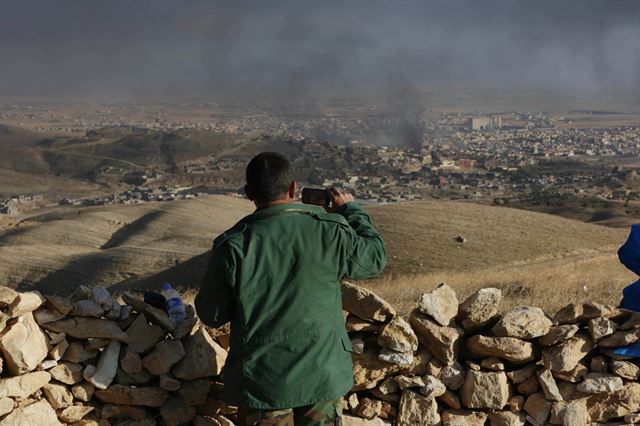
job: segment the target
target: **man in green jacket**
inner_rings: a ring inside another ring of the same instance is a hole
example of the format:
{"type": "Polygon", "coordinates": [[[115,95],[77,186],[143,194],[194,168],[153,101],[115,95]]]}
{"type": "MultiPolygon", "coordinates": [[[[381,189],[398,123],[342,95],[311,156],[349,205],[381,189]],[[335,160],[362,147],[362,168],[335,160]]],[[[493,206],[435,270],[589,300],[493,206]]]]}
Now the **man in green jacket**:
{"type": "Polygon", "coordinates": [[[383,240],[373,226],[370,218],[348,194],[333,188],[328,191],[332,204],[331,213],[321,207],[294,203],[296,188],[291,165],[281,154],[265,152],[252,159],[246,170],[246,196],[255,203],[257,210],[215,239],[208,268],[195,303],[198,314],[205,324],[216,328],[231,321],[230,349],[223,373],[225,401],[239,407],[240,422],[249,425],[334,425],[338,416],[340,399],[353,385],[351,346],[345,327],[342,311],[340,280],[370,278],[380,273],[386,265],[387,253],[383,240]]]}

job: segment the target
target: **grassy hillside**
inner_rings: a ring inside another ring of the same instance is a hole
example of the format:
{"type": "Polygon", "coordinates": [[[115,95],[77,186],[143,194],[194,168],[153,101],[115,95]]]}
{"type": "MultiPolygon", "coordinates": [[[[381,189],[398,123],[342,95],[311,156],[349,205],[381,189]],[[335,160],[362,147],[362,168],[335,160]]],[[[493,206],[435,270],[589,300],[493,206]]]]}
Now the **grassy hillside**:
{"type": "Polygon", "coordinates": [[[86,136],[75,138],[64,137],[51,139],[42,134],[0,124],[0,148],[2,152],[0,159],[0,170],[44,176],[62,176],[85,180],[91,180],[95,172],[109,167],[124,172],[138,170],[147,167],[169,167],[181,162],[193,160],[203,160],[213,153],[222,153],[242,144],[244,137],[232,134],[201,130],[185,129],[167,132],[145,129],[117,128],[106,128],[88,132],[86,136]]]}
{"type": "Polygon", "coordinates": [[[50,195],[73,197],[77,194],[85,195],[95,193],[100,193],[101,189],[98,185],[83,181],[63,177],[39,175],[28,173],[17,172],[0,168],[0,196],[25,193],[33,192],[38,193],[46,193],[50,195]]]}
{"type": "MultiPolygon", "coordinates": [[[[570,301],[593,299],[617,304],[621,288],[633,277],[616,261],[615,252],[626,236],[626,231],[578,222],[544,214],[458,202],[421,202],[393,205],[367,207],[388,244],[391,259],[383,277],[365,283],[403,310],[414,304],[422,292],[430,290],[443,280],[457,289],[461,298],[480,286],[496,286],[503,289],[507,306],[519,303],[535,304],[554,309],[570,301]],[[465,244],[454,240],[459,235],[466,237],[465,244]]],[[[127,288],[149,289],[170,280],[188,294],[200,282],[213,238],[252,210],[252,204],[245,200],[222,196],[205,196],[197,199],[166,203],[88,208],[65,208],[33,218],[29,224],[0,233],[0,279],[14,286],[66,293],[79,284],[113,286],[118,289],[127,288]]]]}
{"type": "Polygon", "coordinates": [[[0,279],[8,285],[23,288],[36,288],[46,292],[68,293],[79,284],[108,286],[135,277],[140,277],[169,268],[203,252],[209,248],[214,237],[235,223],[237,216],[250,210],[250,205],[247,201],[224,196],[210,196],[187,201],[167,203],[150,203],[126,206],[119,205],[87,208],[61,208],[49,213],[31,218],[28,224],[0,233],[0,279]]]}
{"type": "Polygon", "coordinates": [[[23,145],[32,146],[37,144],[46,138],[46,135],[42,134],[18,127],[0,123],[0,145],[23,145]]]}
{"type": "Polygon", "coordinates": [[[63,162],[65,158],[83,156],[102,160],[109,159],[116,161],[125,161],[141,166],[148,166],[169,165],[206,156],[229,149],[241,142],[242,138],[236,135],[189,129],[179,130],[172,132],[165,132],[143,129],[134,129],[125,133],[120,129],[103,129],[89,133],[86,138],[57,141],[46,145],[47,149],[57,154],[57,161],[63,162]]]}
{"type": "Polygon", "coordinates": [[[442,271],[456,271],[487,268],[492,266],[558,258],[577,254],[592,255],[614,250],[625,239],[626,231],[597,226],[546,214],[513,209],[450,201],[428,201],[385,206],[372,206],[368,208],[379,230],[386,238],[392,258],[388,268],[391,274],[409,274],[442,271]],[[466,243],[455,242],[458,235],[466,238],[466,243]]]}
{"type": "Polygon", "coordinates": [[[524,304],[540,305],[553,312],[567,303],[592,300],[614,304],[619,302],[622,288],[635,277],[617,261],[616,250],[626,239],[628,229],[616,229],[576,221],[546,214],[513,209],[458,202],[421,202],[389,206],[376,206],[369,209],[374,219],[387,241],[391,259],[385,275],[366,284],[407,314],[423,292],[433,290],[441,281],[451,285],[462,299],[478,288],[491,286],[503,289],[504,308],[524,304]],[[455,241],[455,236],[463,236],[467,240],[463,244],[455,241]]]}

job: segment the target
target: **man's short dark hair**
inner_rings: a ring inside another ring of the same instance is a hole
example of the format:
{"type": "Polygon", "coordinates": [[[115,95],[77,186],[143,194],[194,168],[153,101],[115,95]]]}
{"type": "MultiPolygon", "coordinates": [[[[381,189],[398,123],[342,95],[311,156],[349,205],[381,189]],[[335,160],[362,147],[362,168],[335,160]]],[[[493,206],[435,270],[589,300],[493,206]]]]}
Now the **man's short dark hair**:
{"type": "Polygon", "coordinates": [[[257,201],[262,203],[277,200],[283,197],[288,191],[290,184],[294,179],[293,174],[293,170],[289,162],[283,155],[273,152],[263,152],[252,159],[249,163],[246,170],[246,182],[252,193],[253,198],[257,201]]]}

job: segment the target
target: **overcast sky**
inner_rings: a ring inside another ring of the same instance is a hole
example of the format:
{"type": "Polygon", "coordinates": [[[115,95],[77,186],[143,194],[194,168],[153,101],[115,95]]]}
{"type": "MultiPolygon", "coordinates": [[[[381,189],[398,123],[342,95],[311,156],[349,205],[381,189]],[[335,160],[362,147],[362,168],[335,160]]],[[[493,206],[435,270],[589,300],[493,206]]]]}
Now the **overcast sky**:
{"type": "Polygon", "coordinates": [[[260,0],[254,1],[72,0],[0,0],[0,95],[38,95],[124,93],[209,93],[224,88],[271,89],[294,94],[316,89],[382,88],[397,84],[425,87],[621,90],[636,90],[640,82],[640,1],[543,1],[539,0],[467,1],[386,1],[378,0],[348,1],[292,1],[260,0]]]}

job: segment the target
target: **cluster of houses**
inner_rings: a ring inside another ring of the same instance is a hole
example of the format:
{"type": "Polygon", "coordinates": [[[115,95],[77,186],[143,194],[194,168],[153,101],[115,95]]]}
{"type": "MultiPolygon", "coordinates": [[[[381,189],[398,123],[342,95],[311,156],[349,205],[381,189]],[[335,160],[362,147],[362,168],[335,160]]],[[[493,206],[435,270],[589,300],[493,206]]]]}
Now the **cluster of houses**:
{"type": "Polygon", "coordinates": [[[90,206],[114,204],[134,204],[152,201],[172,201],[180,199],[189,199],[199,196],[198,192],[189,187],[177,187],[161,186],[156,188],[150,187],[135,187],[117,194],[110,194],[105,196],[80,199],[64,198],[60,200],[59,205],[79,205],[90,206]]]}
{"type": "Polygon", "coordinates": [[[2,199],[0,199],[0,214],[15,215],[23,211],[31,209],[41,204],[44,200],[43,196],[39,194],[32,194],[28,195],[18,195],[2,199]]]}

